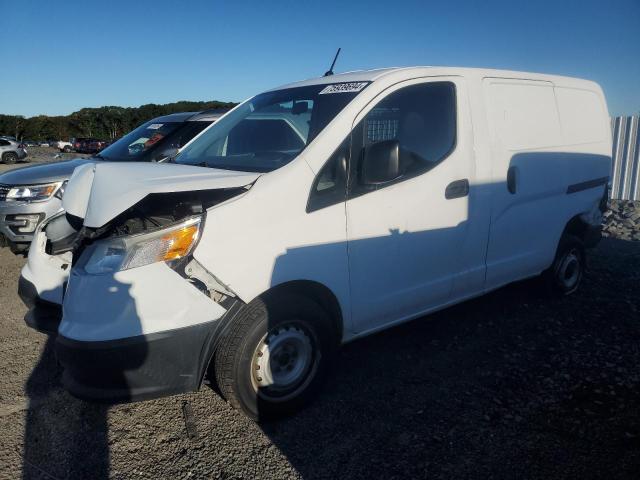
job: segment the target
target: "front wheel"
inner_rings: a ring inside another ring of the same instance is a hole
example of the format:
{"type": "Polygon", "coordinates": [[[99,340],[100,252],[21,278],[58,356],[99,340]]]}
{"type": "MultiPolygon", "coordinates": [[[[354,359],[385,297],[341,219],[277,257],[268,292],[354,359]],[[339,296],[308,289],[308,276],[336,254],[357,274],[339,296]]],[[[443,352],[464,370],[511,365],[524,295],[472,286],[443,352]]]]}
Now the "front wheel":
{"type": "Polygon", "coordinates": [[[583,242],[577,237],[570,235],[564,235],[560,241],[554,261],[552,265],[543,275],[543,279],[547,287],[552,294],[563,296],[569,295],[575,292],[578,288],[582,280],[586,266],[586,257],[583,242]]]}
{"type": "Polygon", "coordinates": [[[18,161],[18,157],[15,153],[11,152],[7,152],[9,153],[5,153],[2,159],[5,164],[14,164],[18,161]]]}
{"type": "Polygon", "coordinates": [[[255,421],[293,413],[313,398],[321,385],[337,346],[336,338],[329,315],[313,300],[297,294],[280,293],[261,296],[246,306],[234,320],[216,352],[213,367],[218,388],[231,405],[241,410],[255,421]]]}

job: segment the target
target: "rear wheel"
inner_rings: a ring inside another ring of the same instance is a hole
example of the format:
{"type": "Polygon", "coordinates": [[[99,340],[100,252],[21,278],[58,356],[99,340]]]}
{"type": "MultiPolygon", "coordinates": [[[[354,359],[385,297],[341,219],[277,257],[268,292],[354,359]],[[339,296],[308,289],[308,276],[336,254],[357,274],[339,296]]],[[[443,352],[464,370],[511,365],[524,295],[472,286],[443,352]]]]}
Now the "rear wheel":
{"type": "Polygon", "coordinates": [[[8,152],[3,155],[2,159],[5,164],[14,164],[17,162],[18,158],[17,154],[13,152],[8,152]]]}
{"type": "Polygon", "coordinates": [[[565,235],[561,238],[553,264],[548,270],[544,272],[543,277],[547,287],[552,294],[563,296],[571,294],[577,290],[582,280],[586,265],[586,257],[583,243],[579,238],[572,235],[565,235]]]}
{"type": "Polygon", "coordinates": [[[218,387],[223,395],[232,406],[241,410],[255,421],[293,413],[313,398],[321,384],[337,346],[331,320],[326,312],[311,299],[297,294],[279,293],[262,296],[251,302],[235,319],[216,352],[213,368],[218,387]]]}
{"type": "Polygon", "coordinates": [[[63,147],[63,152],[66,153],[71,153],[72,151],[72,150],[71,146],[67,145],[63,147]]]}

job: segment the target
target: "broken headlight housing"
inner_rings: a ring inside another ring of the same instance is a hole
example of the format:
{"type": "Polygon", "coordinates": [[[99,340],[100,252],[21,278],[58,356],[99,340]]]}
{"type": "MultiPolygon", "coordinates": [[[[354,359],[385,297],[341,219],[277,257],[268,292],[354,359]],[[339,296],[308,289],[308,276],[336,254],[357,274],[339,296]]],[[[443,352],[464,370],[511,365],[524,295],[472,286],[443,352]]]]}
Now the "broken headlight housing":
{"type": "Polygon", "coordinates": [[[129,236],[113,237],[98,241],[85,251],[84,255],[87,259],[82,266],[88,274],[105,274],[139,267],[162,261],[169,262],[181,259],[189,255],[195,246],[200,235],[202,217],[195,217],[180,223],[148,233],[129,236]]]}

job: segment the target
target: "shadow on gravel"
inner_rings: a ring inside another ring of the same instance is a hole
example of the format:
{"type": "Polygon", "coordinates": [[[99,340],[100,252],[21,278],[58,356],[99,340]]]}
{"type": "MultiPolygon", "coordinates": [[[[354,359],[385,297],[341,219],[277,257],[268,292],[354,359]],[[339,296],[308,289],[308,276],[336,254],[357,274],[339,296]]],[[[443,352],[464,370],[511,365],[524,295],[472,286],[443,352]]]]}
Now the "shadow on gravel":
{"type": "Polygon", "coordinates": [[[533,281],[520,282],[468,302],[343,347],[322,395],[308,408],[292,418],[262,425],[263,431],[303,478],[636,478],[640,467],[640,331],[638,320],[640,308],[640,244],[604,238],[577,295],[558,299],[546,298],[533,281]]]}
{"type": "MultiPolygon", "coordinates": [[[[58,478],[107,479],[110,473],[110,455],[108,435],[108,414],[109,404],[128,399],[134,387],[131,375],[137,371],[147,357],[147,346],[143,344],[115,350],[113,342],[79,342],[59,336],[49,335],[39,360],[26,383],[25,390],[30,402],[26,419],[23,456],[23,478],[58,478]],[[63,384],[82,397],[98,398],[101,393],[113,395],[115,401],[109,403],[110,397],[105,397],[106,403],[84,401],[74,397],[63,388],[63,384]],[[60,362],[66,366],[64,379],[60,362]]],[[[94,286],[91,298],[81,297],[67,309],[82,308],[89,313],[92,322],[98,321],[106,315],[115,318],[133,304],[129,285],[119,282],[112,276],[104,275],[99,286],[94,286]]],[[[140,322],[136,315],[128,315],[129,324],[133,330],[141,329],[140,322]]],[[[52,290],[41,294],[45,298],[61,298],[52,290]]]]}
{"type": "Polygon", "coordinates": [[[23,457],[23,479],[78,478],[105,479],[109,477],[109,455],[107,417],[107,406],[87,403],[74,398],[65,392],[60,385],[61,371],[54,354],[55,336],[49,336],[37,365],[32,372],[26,384],[25,390],[29,400],[29,407],[26,418],[23,457]]]}

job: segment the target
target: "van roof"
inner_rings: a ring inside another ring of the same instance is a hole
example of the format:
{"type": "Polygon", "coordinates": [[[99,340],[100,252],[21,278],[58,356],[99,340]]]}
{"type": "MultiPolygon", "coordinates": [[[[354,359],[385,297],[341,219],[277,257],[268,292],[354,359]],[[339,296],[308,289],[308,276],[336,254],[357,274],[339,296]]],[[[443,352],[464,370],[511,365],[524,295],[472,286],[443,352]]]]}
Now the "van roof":
{"type": "Polygon", "coordinates": [[[412,67],[397,67],[356,71],[348,72],[309,79],[284,85],[272,90],[322,84],[328,84],[346,82],[373,82],[385,77],[398,77],[398,81],[404,78],[413,78],[421,76],[460,76],[482,78],[489,77],[512,78],[548,81],[565,84],[588,83],[593,84],[593,82],[573,77],[528,72],[492,69],[459,67],[427,66],[414,66],[412,67]]]}

